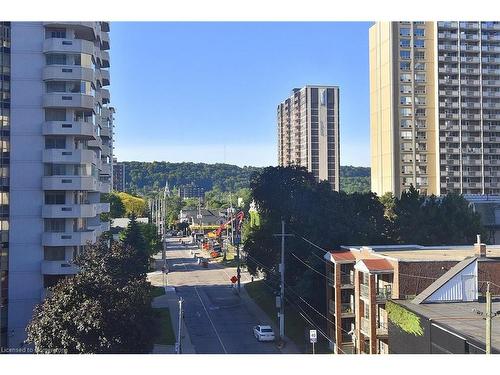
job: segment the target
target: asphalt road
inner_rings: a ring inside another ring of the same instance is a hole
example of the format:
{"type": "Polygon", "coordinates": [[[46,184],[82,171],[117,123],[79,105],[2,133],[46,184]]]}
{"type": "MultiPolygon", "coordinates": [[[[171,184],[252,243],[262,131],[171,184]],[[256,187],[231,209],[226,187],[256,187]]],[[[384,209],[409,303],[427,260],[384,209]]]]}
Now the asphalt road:
{"type": "MultiPolygon", "coordinates": [[[[169,266],[168,285],[176,287],[177,294],[184,299],[184,319],[191,341],[195,348],[196,353],[205,354],[253,354],[280,353],[273,343],[258,342],[253,335],[252,327],[257,324],[266,324],[267,317],[255,316],[253,310],[234,291],[229,279],[236,274],[236,268],[226,268],[210,262],[208,269],[200,267],[190,253],[190,247],[183,247],[178,243],[178,239],[170,239],[167,244],[167,259],[169,266]]],[[[242,280],[250,276],[243,273],[242,280]]],[[[156,256],[161,257],[161,253],[156,256]]]]}

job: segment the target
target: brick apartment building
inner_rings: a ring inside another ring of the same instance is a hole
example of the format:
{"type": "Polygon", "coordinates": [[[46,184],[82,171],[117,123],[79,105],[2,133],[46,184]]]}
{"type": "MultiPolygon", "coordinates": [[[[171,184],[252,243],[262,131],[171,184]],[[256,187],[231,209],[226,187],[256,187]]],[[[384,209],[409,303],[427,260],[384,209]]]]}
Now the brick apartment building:
{"type": "MultiPolygon", "coordinates": [[[[327,277],[327,293],[326,297],[328,321],[328,334],[333,340],[333,349],[335,353],[355,353],[378,354],[389,353],[387,301],[391,299],[409,300],[414,298],[460,262],[472,257],[478,257],[477,286],[478,293],[484,292],[484,281],[492,281],[500,285],[500,246],[487,246],[479,243],[472,246],[441,246],[437,247],[413,245],[365,246],[342,246],[340,250],[325,254],[327,277]]],[[[500,290],[493,290],[494,294],[500,294],[500,290]]]]}

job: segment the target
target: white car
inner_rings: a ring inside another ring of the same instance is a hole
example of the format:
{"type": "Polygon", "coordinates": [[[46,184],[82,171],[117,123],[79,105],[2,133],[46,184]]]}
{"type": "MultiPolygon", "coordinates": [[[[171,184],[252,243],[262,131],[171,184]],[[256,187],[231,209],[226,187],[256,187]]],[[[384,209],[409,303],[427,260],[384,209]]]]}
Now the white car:
{"type": "Polygon", "coordinates": [[[255,338],[259,341],[274,341],[275,339],[275,335],[270,325],[258,325],[253,328],[253,330],[255,338]]]}

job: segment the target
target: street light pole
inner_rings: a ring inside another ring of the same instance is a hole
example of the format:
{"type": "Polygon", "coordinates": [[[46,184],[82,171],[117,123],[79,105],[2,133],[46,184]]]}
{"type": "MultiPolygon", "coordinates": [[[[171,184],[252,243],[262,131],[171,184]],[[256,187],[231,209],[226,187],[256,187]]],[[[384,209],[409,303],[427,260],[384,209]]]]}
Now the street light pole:
{"type": "Polygon", "coordinates": [[[181,336],[182,328],[182,321],[183,309],[182,305],[183,303],[183,299],[182,296],[179,300],[179,309],[178,328],[178,341],[177,354],[182,354],[182,340],[181,336]]]}

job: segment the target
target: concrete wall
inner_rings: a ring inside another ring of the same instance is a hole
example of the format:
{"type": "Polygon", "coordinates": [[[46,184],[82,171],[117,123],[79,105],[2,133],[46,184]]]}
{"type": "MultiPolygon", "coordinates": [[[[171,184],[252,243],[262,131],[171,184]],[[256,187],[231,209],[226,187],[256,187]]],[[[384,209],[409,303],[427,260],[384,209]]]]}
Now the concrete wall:
{"type": "Polygon", "coordinates": [[[25,326],[31,318],[33,307],[40,302],[43,283],[41,272],[41,262],[43,258],[43,251],[41,245],[41,238],[43,231],[43,221],[41,217],[41,208],[43,200],[43,193],[41,186],[43,172],[42,153],[44,142],[42,134],[42,123],[44,119],[44,113],[41,106],[43,89],[42,68],[45,63],[42,49],[44,33],[42,23],[28,22],[13,22],[12,29],[11,69],[11,167],[10,219],[9,284],[9,319],[8,346],[19,347],[25,338],[25,326]]]}

